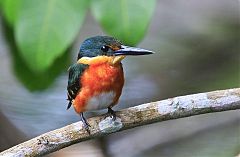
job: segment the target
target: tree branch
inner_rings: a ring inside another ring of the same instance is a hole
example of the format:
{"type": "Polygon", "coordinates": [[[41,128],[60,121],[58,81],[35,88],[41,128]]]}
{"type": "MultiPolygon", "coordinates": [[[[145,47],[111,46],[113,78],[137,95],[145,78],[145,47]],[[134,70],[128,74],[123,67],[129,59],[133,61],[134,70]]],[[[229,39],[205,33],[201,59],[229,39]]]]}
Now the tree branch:
{"type": "Polygon", "coordinates": [[[219,112],[223,111],[240,109],[240,88],[236,88],[234,89],[215,91],[206,93],[202,93],[177,97],[155,102],[148,103],[133,107],[121,110],[122,111],[117,112],[117,117],[116,121],[112,121],[111,117],[104,118],[104,116],[92,117],[94,118],[87,119],[91,126],[90,130],[91,134],[89,135],[83,128],[81,122],[77,122],[69,125],[62,128],[51,131],[25,142],[15,146],[0,153],[0,156],[39,156],[51,153],[65,147],[84,141],[116,132],[140,126],[157,122],[186,117],[196,115],[215,112],[219,112]]]}

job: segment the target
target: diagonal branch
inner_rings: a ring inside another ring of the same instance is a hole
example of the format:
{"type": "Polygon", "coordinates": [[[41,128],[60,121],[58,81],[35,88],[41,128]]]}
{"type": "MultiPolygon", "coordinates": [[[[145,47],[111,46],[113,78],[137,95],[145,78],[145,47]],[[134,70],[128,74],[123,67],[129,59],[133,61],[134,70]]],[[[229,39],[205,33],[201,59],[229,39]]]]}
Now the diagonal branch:
{"type": "Polygon", "coordinates": [[[202,93],[177,97],[155,102],[148,103],[133,107],[121,110],[122,111],[117,112],[117,117],[116,121],[112,121],[111,117],[104,118],[104,116],[92,117],[94,118],[87,119],[91,126],[90,130],[91,134],[89,135],[83,128],[81,122],[77,122],[61,128],[48,132],[30,140],[13,147],[4,151],[0,153],[0,156],[38,156],[48,154],[79,142],[106,135],[112,133],[128,129],[135,127],[157,122],[186,117],[196,115],[215,112],[219,112],[223,111],[240,109],[240,88],[236,88],[234,89],[215,91],[206,93],[202,93]]]}

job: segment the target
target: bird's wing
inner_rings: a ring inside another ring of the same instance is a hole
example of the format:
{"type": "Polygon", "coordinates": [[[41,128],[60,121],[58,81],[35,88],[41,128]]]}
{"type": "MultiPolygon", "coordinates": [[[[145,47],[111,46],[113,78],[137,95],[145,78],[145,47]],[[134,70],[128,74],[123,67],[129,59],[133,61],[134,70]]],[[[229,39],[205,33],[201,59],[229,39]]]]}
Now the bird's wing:
{"type": "Polygon", "coordinates": [[[76,63],[69,67],[69,74],[67,90],[68,93],[67,94],[68,98],[66,99],[70,101],[69,102],[67,108],[68,109],[70,108],[72,104],[72,100],[76,97],[81,87],[80,80],[80,78],[84,71],[88,66],[87,64],[80,64],[76,63]]]}

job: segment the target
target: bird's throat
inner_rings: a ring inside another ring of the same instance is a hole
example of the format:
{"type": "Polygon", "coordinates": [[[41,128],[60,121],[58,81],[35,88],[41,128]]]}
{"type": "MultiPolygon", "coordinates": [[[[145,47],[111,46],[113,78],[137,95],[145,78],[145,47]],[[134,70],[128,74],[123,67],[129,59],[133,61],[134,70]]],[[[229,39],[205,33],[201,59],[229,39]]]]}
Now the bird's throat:
{"type": "Polygon", "coordinates": [[[78,63],[86,64],[91,65],[95,64],[108,63],[111,65],[115,65],[120,63],[125,57],[124,55],[119,55],[121,56],[104,56],[88,57],[83,57],[78,60],[78,63]]]}

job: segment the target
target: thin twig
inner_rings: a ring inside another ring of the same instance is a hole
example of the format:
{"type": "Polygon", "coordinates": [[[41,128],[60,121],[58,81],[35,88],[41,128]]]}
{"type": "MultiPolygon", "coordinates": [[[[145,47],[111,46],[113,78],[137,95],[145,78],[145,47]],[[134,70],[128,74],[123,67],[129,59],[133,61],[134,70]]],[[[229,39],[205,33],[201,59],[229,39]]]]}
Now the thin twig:
{"type": "Polygon", "coordinates": [[[164,121],[172,119],[176,119],[196,115],[208,113],[217,112],[240,109],[240,88],[216,91],[206,93],[202,93],[177,97],[155,102],[153,102],[125,109],[117,112],[117,118],[114,122],[110,117],[105,118],[102,116],[94,117],[87,120],[91,124],[90,132],[92,133],[88,134],[83,128],[81,122],[77,122],[61,128],[48,132],[30,140],[13,147],[4,151],[0,153],[0,156],[38,156],[45,155],[71,145],[94,138],[106,135],[112,133],[140,126],[157,122],[164,121]]]}

